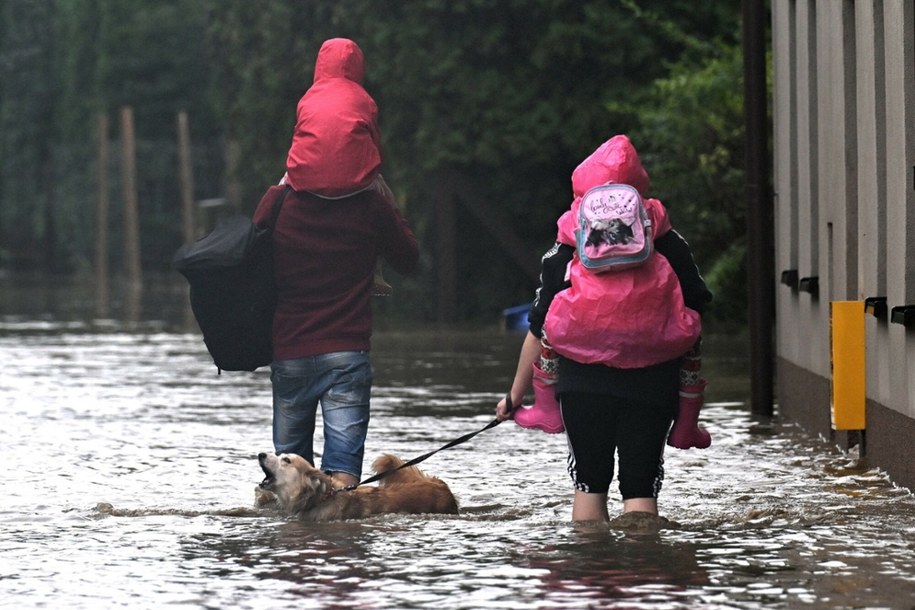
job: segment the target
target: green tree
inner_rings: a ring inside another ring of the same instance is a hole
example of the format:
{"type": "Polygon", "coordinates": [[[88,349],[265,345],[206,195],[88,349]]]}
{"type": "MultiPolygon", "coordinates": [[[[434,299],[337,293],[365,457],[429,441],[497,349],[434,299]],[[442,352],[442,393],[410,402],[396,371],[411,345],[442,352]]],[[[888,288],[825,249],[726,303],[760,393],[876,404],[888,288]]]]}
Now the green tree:
{"type": "Polygon", "coordinates": [[[242,185],[242,208],[250,213],[267,185],[278,182],[285,169],[285,160],[295,121],[295,104],[310,83],[306,78],[317,50],[305,42],[311,40],[314,22],[327,20],[332,3],[309,3],[285,1],[261,3],[242,0],[210,3],[207,22],[208,64],[212,74],[211,91],[214,112],[221,122],[225,139],[240,150],[240,161],[232,178],[242,185]]]}
{"type": "MultiPolygon", "coordinates": [[[[311,83],[315,56],[323,39],[339,36],[354,38],[366,52],[366,88],[379,103],[385,151],[384,171],[418,233],[426,252],[420,278],[397,282],[414,319],[429,319],[436,310],[435,192],[443,174],[458,175],[499,220],[511,225],[535,261],[554,239],[556,217],[570,204],[570,171],[595,147],[615,132],[632,135],[653,178],[656,194],[670,206],[675,225],[684,230],[709,278],[735,277],[742,245],[740,75],[738,10],[726,3],[665,2],[662,10],[643,0],[390,0],[321,2],[226,0],[222,1],[174,0],[152,3],[135,0],[0,0],[0,77],[0,263],[28,269],[59,261],[76,268],[91,259],[95,161],[95,116],[102,111],[112,119],[112,151],[117,153],[117,110],[127,104],[135,110],[144,265],[164,271],[180,239],[176,169],[175,114],[181,109],[190,113],[198,198],[225,195],[227,180],[240,186],[241,211],[250,212],[265,188],[281,176],[294,124],[296,102],[311,83]]],[[[457,216],[460,319],[492,321],[499,309],[531,299],[535,282],[524,275],[480,221],[463,211],[457,216]]],[[[113,238],[119,239],[117,166],[111,168],[113,238]]]]}
{"type": "Polygon", "coordinates": [[[0,176],[0,248],[0,262],[16,253],[33,264],[51,266],[57,246],[53,240],[55,220],[54,201],[49,188],[49,169],[53,163],[52,131],[56,80],[52,60],[53,38],[53,0],[1,0],[2,34],[0,38],[0,80],[3,84],[0,102],[0,156],[3,160],[0,176]]]}
{"type": "MultiPolygon", "coordinates": [[[[0,46],[3,87],[0,97],[2,167],[0,171],[0,245],[0,262],[7,258],[16,268],[61,271],[85,264],[91,255],[95,196],[95,129],[97,112],[106,112],[112,121],[112,137],[117,138],[117,110],[126,104],[135,108],[143,236],[162,235],[166,239],[146,237],[144,253],[148,265],[166,267],[178,233],[175,146],[175,115],[180,108],[190,111],[202,142],[219,139],[219,124],[210,108],[210,93],[205,48],[206,13],[199,1],[183,0],[152,4],[136,0],[2,0],[0,25],[4,33],[0,46]]],[[[111,167],[114,201],[118,201],[117,167],[111,167]]],[[[112,223],[117,238],[119,206],[114,205],[112,223]]]]}
{"type": "MultiPolygon", "coordinates": [[[[623,105],[667,74],[667,66],[686,53],[698,54],[714,48],[714,43],[695,43],[723,30],[730,36],[737,17],[721,7],[670,2],[663,21],[632,2],[553,0],[479,0],[458,3],[441,0],[380,0],[370,3],[342,0],[333,4],[299,2],[292,11],[278,9],[284,22],[272,26],[275,33],[292,24],[293,52],[270,63],[272,70],[264,70],[260,61],[242,61],[248,52],[257,57],[274,57],[288,49],[283,42],[265,48],[262,37],[265,18],[245,3],[222,4],[211,12],[211,35],[225,54],[218,72],[223,89],[235,92],[224,111],[254,185],[246,199],[253,202],[265,183],[275,179],[288,145],[295,102],[310,82],[314,58],[321,41],[332,36],[348,36],[359,42],[367,56],[366,87],[379,103],[386,156],[385,172],[426,245],[433,246],[434,186],[440,171],[459,171],[484,194],[494,213],[507,220],[529,245],[531,258],[539,257],[555,235],[554,221],[570,199],[569,176],[576,164],[610,134],[637,130],[640,109],[623,105]],[[285,109],[270,105],[286,92],[285,109]],[[260,127],[256,133],[244,129],[257,117],[260,127]]],[[[532,298],[533,285],[495,245],[496,240],[475,219],[459,215],[459,276],[468,279],[461,287],[462,317],[491,316],[502,307],[532,298]]],[[[427,271],[415,286],[418,303],[434,303],[435,260],[428,260],[427,271]]]]}
{"type": "MultiPolygon", "coordinates": [[[[189,113],[196,147],[206,149],[208,142],[218,138],[221,126],[211,110],[210,87],[205,38],[207,12],[203,4],[194,0],[173,0],[169,2],[151,3],[140,0],[98,0],[98,58],[96,66],[97,102],[99,109],[109,115],[113,123],[112,135],[120,138],[117,121],[121,107],[133,108],[136,133],[137,173],[141,217],[140,221],[144,266],[158,270],[166,270],[181,235],[177,171],[176,116],[182,109],[189,113]]],[[[112,220],[114,229],[120,227],[119,208],[115,208],[112,220]]],[[[113,194],[113,201],[120,201],[120,190],[113,194]]],[[[204,180],[197,187],[206,188],[204,180]]]]}
{"type": "Polygon", "coordinates": [[[88,267],[93,245],[93,206],[95,189],[96,143],[96,115],[100,110],[100,93],[97,73],[100,48],[97,44],[99,33],[98,0],[72,0],[57,3],[53,18],[54,28],[53,62],[55,67],[53,74],[55,94],[53,102],[53,129],[48,135],[52,140],[54,162],[50,169],[52,174],[50,186],[55,204],[57,221],[54,238],[58,245],[58,264],[66,269],[88,267]]]}
{"type": "Polygon", "coordinates": [[[674,225],[691,242],[698,262],[716,296],[709,313],[716,318],[743,320],[746,314],[746,205],[744,187],[743,63],[740,46],[720,46],[713,55],[695,60],[691,58],[672,65],[669,76],[656,81],[639,104],[639,127],[636,132],[643,158],[652,176],[652,192],[667,205],[674,225]]]}

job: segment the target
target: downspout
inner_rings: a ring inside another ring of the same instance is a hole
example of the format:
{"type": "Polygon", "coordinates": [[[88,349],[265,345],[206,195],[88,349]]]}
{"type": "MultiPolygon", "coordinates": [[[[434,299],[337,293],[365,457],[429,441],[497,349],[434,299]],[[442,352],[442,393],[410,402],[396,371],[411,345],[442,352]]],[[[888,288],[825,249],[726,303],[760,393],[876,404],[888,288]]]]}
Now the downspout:
{"type": "Polygon", "coordinates": [[[745,142],[748,254],[748,281],[750,346],[751,410],[754,415],[769,416],[773,414],[774,359],[773,354],[773,330],[775,314],[774,297],[774,225],[773,200],[769,191],[768,128],[766,73],[765,0],[742,0],[743,29],[745,142]]]}

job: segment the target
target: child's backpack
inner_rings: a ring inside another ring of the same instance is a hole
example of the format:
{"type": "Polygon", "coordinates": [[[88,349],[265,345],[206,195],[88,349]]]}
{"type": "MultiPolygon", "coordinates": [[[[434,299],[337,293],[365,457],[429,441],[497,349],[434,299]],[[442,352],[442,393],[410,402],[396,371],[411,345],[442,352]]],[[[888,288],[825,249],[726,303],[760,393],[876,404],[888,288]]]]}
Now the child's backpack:
{"type": "Polygon", "coordinates": [[[191,308],[203,335],[203,340],[219,371],[253,371],[272,362],[272,324],[276,302],[273,269],[273,229],[289,187],[279,190],[267,226],[257,226],[249,218],[239,214],[224,219],[205,237],[181,247],[174,256],[173,265],[189,282],[191,308]]]}
{"type": "Polygon", "coordinates": [[[582,264],[591,271],[598,272],[621,270],[640,265],[651,255],[653,247],[651,223],[640,195],[635,188],[624,184],[608,184],[595,187],[586,192],[580,203],[577,237],[577,251],[582,264]]]}

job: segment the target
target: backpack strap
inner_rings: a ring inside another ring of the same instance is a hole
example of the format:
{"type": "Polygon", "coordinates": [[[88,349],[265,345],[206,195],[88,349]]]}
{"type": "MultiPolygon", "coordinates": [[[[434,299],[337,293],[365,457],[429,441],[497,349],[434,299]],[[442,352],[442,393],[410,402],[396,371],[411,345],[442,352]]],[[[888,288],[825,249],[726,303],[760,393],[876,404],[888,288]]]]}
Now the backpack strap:
{"type": "Polygon", "coordinates": [[[269,223],[267,226],[271,231],[275,228],[282,206],[289,191],[293,189],[287,184],[281,194],[277,198],[273,205],[273,208],[271,212],[269,223]]]}

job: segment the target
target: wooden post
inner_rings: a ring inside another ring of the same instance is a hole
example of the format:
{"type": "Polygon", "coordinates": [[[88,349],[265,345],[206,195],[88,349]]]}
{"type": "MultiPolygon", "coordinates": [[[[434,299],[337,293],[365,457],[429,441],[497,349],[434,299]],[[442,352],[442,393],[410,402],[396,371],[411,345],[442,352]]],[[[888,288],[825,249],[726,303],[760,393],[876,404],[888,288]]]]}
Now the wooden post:
{"type": "Polygon", "coordinates": [[[177,120],[178,142],[179,175],[182,207],[183,229],[183,240],[185,244],[195,240],[194,211],[194,188],[190,133],[187,112],[182,110],[178,113],[177,120]]]}
{"type": "Polygon", "coordinates": [[[99,114],[97,122],[97,192],[95,226],[95,269],[96,291],[95,297],[96,315],[100,317],[108,317],[110,309],[108,258],[109,256],[108,243],[109,185],[108,178],[109,156],[109,123],[107,114],[99,114]]]}
{"type": "Polygon", "coordinates": [[[142,275],[140,249],[139,224],[136,163],[135,138],[133,112],[130,106],[121,107],[120,115],[122,151],[121,157],[122,191],[125,206],[124,219],[124,261],[128,284],[133,288],[142,286],[142,275]]]}

